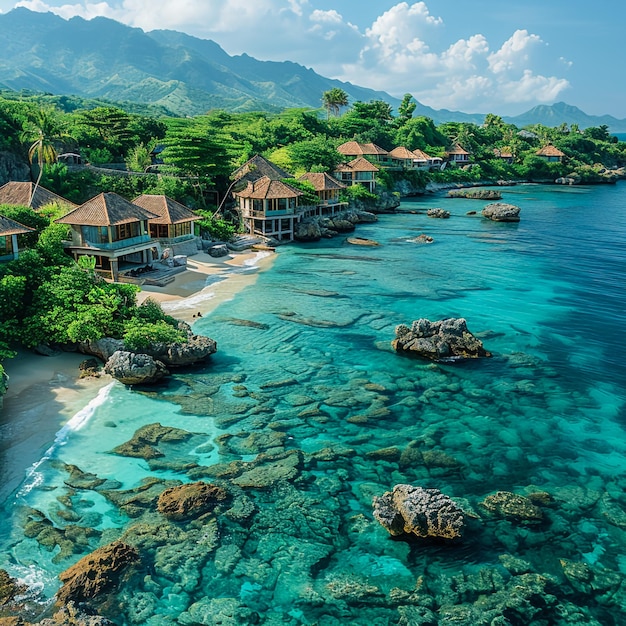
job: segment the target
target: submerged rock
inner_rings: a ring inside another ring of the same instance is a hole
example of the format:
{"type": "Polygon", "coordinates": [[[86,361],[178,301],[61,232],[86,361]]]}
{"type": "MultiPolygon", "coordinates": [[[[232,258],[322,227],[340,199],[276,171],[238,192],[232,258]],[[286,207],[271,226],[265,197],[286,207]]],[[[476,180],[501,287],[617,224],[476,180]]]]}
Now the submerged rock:
{"type": "Polygon", "coordinates": [[[467,328],[466,320],[462,318],[450,318],[433,322],[427,319],[420,319],[413,322],[411,327],[400,325],[395,328],[396,339],[392,341],[392,346],[396,351],[434,360],[452,360],[460,358],[467,358],[490,357],[491,353],[485,350],[481,341],[474,336],[467,328]]]}
{"type": "Polygon", "coordinates": [[[479,199],[486,200],[494,200],[501,199],[502,195],[499,190],[487,189],[457,189],[448,191],[448,197],[453,198],[479,199]]]}
{"type": "Polygon", "coordinates": [[[514,205],[505,203],[493,203],[484,207],[482,211],[483,216],[493,221],[510,222],[519,222],[520,220],[519,214],[521,210],[520,208],[514,205]]]}
{"type": "Polygon", "coordinates": [[[393,536],[400,536],[406,534],[412,534],[424,538],[436,538],[455,539],[461,537],[464,529],[464,513],[450,498],[437,489],[426,489],[406,484],[399,484],[394,487],[392,492],[386,492],[380,497],[374,497],[374,516],[385,529],[393,536]]]}
{"type": "Polygon", "coordinates": [[[541,509],[528,498],[514,493],[504,491],[500,491],[495,494],[488,496],[479,504],[492,514],[508,519],[512,519],[528,521],[539,521],[543,519],[543,515],[541,509]]]}
{"type": "Polygon", "coordinates": [[[214,510],[216,506],[227,498],[227,492],[220,487],[199,481],[199,482],[185,484],[167,489],[159,496],[157,510],[167,518],[176,521],[194,519],[214,510]]]}
{"type": "Polygon", "coordinates": [[[135,548],[122,542],[114,542],[96,550],[83,558],[59,575],[63,585],[57,594],[58,602],[64,604],[72,600],[78,602],[92,599],[101,594],[114,590],[118,585],[122,576],[129,565],[139,560],[139,554],[135,548]]]}

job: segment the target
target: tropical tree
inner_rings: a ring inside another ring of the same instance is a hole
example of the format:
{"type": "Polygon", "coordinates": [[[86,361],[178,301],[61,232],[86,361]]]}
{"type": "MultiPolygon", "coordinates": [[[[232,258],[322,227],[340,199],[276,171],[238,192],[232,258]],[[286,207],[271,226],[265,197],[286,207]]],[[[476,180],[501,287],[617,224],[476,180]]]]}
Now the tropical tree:
{"type": "Polygon", "coordinates": [[[44,169],[44,164],[51,164],[56,162],[57,154],[55,143],[62,137],[63,131],[58,117],[52,109],[41,108],[35,111],[34,115],[26,123],[22,135],[24,141],[31,142],[28,151],[28,158],[31,166],[36,162],[38,166],[38,173],[29,204],[31,204],[42,177],[44,169]]]}
{"type": "Polygon", "coordinates": [[[398,108],[398,117],[396,123],[398,126],[402,126],[408,122],[412,117],[417,105],[413,98],[412,94],[409,93],[405,94],[401,103],[398,108]]]}
{"type": "Polygon", "coordinates": [[[327,119],[330,119],[331,112],[336,118],[339,114],[342,107],[346,107],[348,104],[348,94],[341,88],[336,87],[322,93],[322,102],[327,111],[327,119]]]}

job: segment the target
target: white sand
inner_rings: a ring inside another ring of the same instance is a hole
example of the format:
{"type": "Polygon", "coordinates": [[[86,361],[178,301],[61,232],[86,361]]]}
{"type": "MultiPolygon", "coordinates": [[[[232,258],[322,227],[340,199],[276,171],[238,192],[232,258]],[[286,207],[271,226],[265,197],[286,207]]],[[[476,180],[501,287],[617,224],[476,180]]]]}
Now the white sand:
{"type": "MultiPolygon", "coordinates": [[[[101,388],[113,380],[105,374],[99,378],[78,379],[80,362],[89,357],[78,353],[64,353],[51,357],[45,357],[23,350],[17,357],[3,363],[9,378],[9,387],[4,399],[4,407],[0,413],[0,506],[16,490],[24,479],[27,470],[42,457],[54,440],[56,434],[69,419],[93,400],[101,388]]],[[[231,299],[241,290],[255,281],[259,269],[271,265],[273,253],[252,251],[231,254],[218,260],[203,252],[188,259],[188,270],[175,276],[175,280],[164,287],[144,287],[138,295],[138,304],[149,296],[159,301],[169,315],[192,323],[200,312],[205,317],[221,303],[231,299]]]]}

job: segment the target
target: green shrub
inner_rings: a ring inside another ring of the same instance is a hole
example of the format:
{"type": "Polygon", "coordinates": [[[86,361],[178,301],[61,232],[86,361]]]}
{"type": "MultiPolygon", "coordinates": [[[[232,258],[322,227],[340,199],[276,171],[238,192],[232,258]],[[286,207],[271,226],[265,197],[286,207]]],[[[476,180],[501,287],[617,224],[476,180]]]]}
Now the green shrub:
{"type": "Polygon", "coordinates": [[[126,323],[123,338],[126,349],[133,351],[144,349],[159,343],[173,343],[185,341],[186,335],[181,331],[162,320],[157,321],[153,323],[137,318],[133,318],[126,323]]]}

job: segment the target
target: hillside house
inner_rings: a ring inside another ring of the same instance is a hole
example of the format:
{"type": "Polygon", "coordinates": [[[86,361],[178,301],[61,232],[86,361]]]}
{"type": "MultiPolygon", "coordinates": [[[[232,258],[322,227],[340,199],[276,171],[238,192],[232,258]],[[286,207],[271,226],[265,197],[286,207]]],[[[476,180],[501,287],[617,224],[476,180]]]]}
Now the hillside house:
{"type": "Polygon", "coordinates": [[[470,154],[456,142],[445,154],[446,160],[450,163],[455,164],[461,166],[468,164],[470,161],[470,154]]]}
{"type": "Polygon", "coordinates": [[[254,182],[264,177],[274,180],[281,180],[291,178],[294,176],[260,155],[257,154],[232,173],[230,178],[234,181],[241,183],[241,189],[249,182],[254,182]]]}
{"type": "Polygon", "coordinates": [[[77,205],[47,189],[39,185],[35,188],[35,183],[29,182],[21,182],[11,181],[0,187],[0,205],[24,206],[39,210],[44,206],[53,203],[66,206],[69,210],[75,208],[77,205]]]}
{"type": "Polygon", "coordinates": [[[304,194],[281,180],[273,180],[266,175],[254,181],[249,181],[244,189],[233,192],[239,203],[239,208],[247,233],[268,237],[272,237],[278,240],[293,240],[295,225],[301,220],[305,213],[304,209],[299,207],[299,198],[304,194]]]}
{"type": "Polygon", "coordinates": [[[96,270],[107,278],[118,281],[120,268],[126,264],[134,265],[150,263],[154,258],[156,250],[155,243],[150,237],[148,220],[160,218],[156,214],[128,201],[114,193],[101,193],[54,222],[70,225],[72,240],[64,243],[64,247],[77,260],[79,256],[94,256],[96,260],[96,270]]]}
{"type": "Polygon", "coordinates": [[[359,184],[363,186],[370,192],[374,192],[376,185],[376,173],[380,171],[378,167],[363,157],[359,157],[345,164],[340,164],[336,169],[334,173],[336,179],[348,186],[351,186],[359,184]]]}
{"type": "Polygon", "coordinates": [[[514,160],[514,156],[511,151],[507,148],[494,148],[493,152],[495,157],[503,162],[508,164],[512,164],[514,160]]]}
{"type": "Polygon", "coordinates": [[[203,218],[184,205],[164,195],[154,195],[144,194],[132,200],[134,204],[158,216],[148,221],[150,235],[152,239],[157,240],[164,245],[171,245],[195,238],[194,229],[194,223],[203,218]]]}
{"type": "Polygon", "coordinates": [[[346,188],[346,185],[335,178],[326,173],[313,173],[309,172],[302,175],[298,180],[310,182],[315,188],[318,198],[318,203],[316,207],[316,214],[320,216],[332,216],[341,211],[347,208],[348,203],[340,201],[339,196],[341,190],[346,188]]]}
{"type": "Polygon", "coordinates": [[[10,261],[18,258],[19,250],[17,237],[21,234],[25,234],[34,230],[6,217],[0,215],[0,261],[10,261]]]}
{"type": "Polygon", "coordinates": [[[355,141],[350,141],[338,146],[337,151],[344,156],[346,160],[351,159],[352,160],[361,157],[365,158],[370,161],[382,166],[393,166],[393,160],[387,151],[373,143],[362,143],[355,141]]]}
{"type": "Polygon", "coordinates": [[[418,149],[410,151],[405,147],[401,146],[395,148],[388,153],[395,167],[400,167],[404,169],[430,169],[434,167],[440,167],[442,162],[441,157],[431,157],[421,150],[418,149]]]}
{"type": "Polygon", "coordinates": [[[552,144],[548,144],[536,152],[536,155],[542,158],[548,162],[562,162],[566,155],[552,144]]]}

